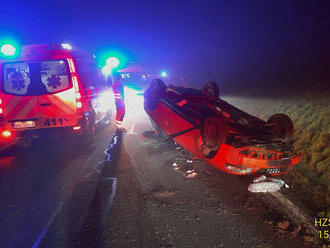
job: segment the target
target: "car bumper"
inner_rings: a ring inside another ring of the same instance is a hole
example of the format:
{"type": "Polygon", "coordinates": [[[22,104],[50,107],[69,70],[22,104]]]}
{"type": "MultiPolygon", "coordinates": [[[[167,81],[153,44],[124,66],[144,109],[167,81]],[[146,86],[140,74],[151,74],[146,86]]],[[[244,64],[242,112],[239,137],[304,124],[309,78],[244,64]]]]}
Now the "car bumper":
{"type": "MultiPolygon", "coordinates": [[[[293,166],[297,165],[301,159],[301,154],[293,154],[289,157],[278,159],[268,159],[265,157],[260,156],[255,158],[248,157],[241,154],[241,151],[247,149],[253,149],[253,147],[236,148],[231,146],[227,144],[221,144],[219,149],[216,155],[211,159],[205,159],[208,163],[217,168],[231,174],[241,175],[245,175],[257,173],[262,173],[272,175],[279,175],[284,173],[288,169],[293,166]]],[[[279,158],[282,153],[276,151],[272,151],[262,150],[265,152],[277,153],[279,158]]]]}
{"type": "MultiPolygon", "coordinates": [[[[4,150],[12,146],[23,144],[29,141],[33,140],[37,140],[41,138],[59,138],[65,136],[75,133],[72,126],[68,127],[48,128],[35,129],[23,130],[11,130],[13,136],[9,138],[5,138],[1,137],[0,140],[0,150],[4,150]]],[[[81,133],[80,129],[78,133],[81,133]]]]}

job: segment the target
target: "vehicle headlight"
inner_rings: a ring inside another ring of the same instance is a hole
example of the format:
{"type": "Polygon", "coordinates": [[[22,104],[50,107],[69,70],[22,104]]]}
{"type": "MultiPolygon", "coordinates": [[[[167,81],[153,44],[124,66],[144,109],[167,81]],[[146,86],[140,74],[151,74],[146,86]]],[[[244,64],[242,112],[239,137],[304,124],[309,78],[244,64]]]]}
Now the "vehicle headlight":
{"type": "Polygon", "coordinates": [[[106,112],[110,110],[112,105],[110,104],[112,103],[111,101],[112,97],[111,96],[112,94],[110,90],[106,91],[105,91],[100,94],[94,102],[93,100],[93,104],[95,108],[98,112],[106,112]]]}

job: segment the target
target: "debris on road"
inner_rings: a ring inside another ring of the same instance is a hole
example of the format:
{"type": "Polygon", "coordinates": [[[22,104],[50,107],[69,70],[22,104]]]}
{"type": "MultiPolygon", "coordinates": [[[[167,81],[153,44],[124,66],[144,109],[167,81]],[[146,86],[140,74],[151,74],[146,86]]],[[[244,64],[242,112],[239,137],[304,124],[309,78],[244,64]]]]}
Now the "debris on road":
{"type": "Polygon", "coordinates": [[[186,173],[186,177],[188,178],[192,178],[198,175],[197,174],[194,170],[187,170],[186,173]]]}
{"type": "Polygon", "coordinates": [[[260,192],[264,193],[269,192],[278,192],[284,185],[286,189],[290,187],[282,180],[272,178],[268,178],[264,175],[261,176],[254,179],[252,184],[249,185],[248,190],[250,192],[256,193],[260,192]]]}
{"type": "Polygon", "coordinates": [[[253,180],[254,183],[256,183],[266,180],[267,177],[265,175],[261,175],[263,176],[258,177],[253,180]]]}
{"type": "Polygon", "coordinates": [[[197,173],[194,172],[186,176],[188,178],[193,178],[198,175],[197,174],[197,173]]]}
{"type": "Polygon", "coordinates": [[[175,170],[179,170],[180,167],[179,166],[175,161],[172,165],[172,166],[175,170]]]}
{"type": "Polygon", "coordinates": [[[176,191],[170,191],[164,190],[166,191],[158,191],[152,192],[151,196],[154,198],[169,198],[175,195],[176,193],[176,191]]]}
{"type": "Polygon", "coordinates": [[[289,229],[287,228],[291,225],[290,224],[288,220],[284,220],[283,222],[279,222],[277,225],[279,228],[284,230],[289,229]]]}

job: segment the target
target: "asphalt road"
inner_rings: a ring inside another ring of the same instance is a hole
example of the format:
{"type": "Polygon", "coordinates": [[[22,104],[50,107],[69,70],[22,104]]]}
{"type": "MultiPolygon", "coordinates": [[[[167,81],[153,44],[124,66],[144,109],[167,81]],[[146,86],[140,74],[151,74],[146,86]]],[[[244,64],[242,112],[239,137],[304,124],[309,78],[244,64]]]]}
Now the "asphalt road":
{"type": "MultiPolygon", "coordinates": [[[[71,218],[77,218],[76,212],[79,217],[89,206],[89,196],[92,197],[94,191],[98,180],[99,171],[98,168],[102,164],[105,157],[104,151],[110,143],[113,132],[112,128],[100,130],[94,142],[90,144],[77,144],[73,140],[68,138],[45,140],[40,141],[29,148],[21,149],[16,149],[8,153],[1,155],[0,160],[0,248],[41,247],[47,233],[59,214],[66,210],[67,204],[72,197],[77,197],[83,194],[85,199],[79,201],[79,206],[72,206],[73,215],[70,211],[67,219],[62,228],[66,230],[69,237],[71,231],[75,231],[75,227],[79,228],[79,222],[71,218]]],[[[68,242],[72,242],[73,236],[68,239],[68,242]]]]}
{"type": "Polygon", "coordinates": [[[305,243],[298,237],[294,226],[285,227],[285,219],[270,211],[260,199],[246,190],[252,178],[245,178],[225,174],[200,161],[188,162],[169,144],[162,144],[157,140],[145,138],[140,134],[145,130],[151,129],[150,124],[143,117],[135,121],[133,132],[125,135],[121,148],[120,157],[116,165],[117,169],[113,176],[117,178],[116,194],[105,225],[100,247],[259,247],[313,247],[312,243],[305,243]],[[195,172],[194,176],[189,176],[189,170],[195,172]],[[173,167],[173,162],[177,162],[177,168],[173,167]]]}
{"type": "Polygon", "coordinates": [[[116,135],[112,126],[99,131],[94,141],[89,144],[78,144],[72,140],[63,139],[50,141],[46,140],[36,144],[28,149],[17,150],[0,157],[0,247],[6,248],[37,247],[126,247],[291,247],[313,247],[311,243],[303,242],[294,225],[286,225],[286,220],[276,213],[272,213],[255,195],[247,192],[247,186],[251,179],[228,175],[214,169],[200,161],[188,161],[169,143],[162,144],[156,139],[143,136],[144,132],[152,129],[150,122],[141,109],[134,109],[128,112],[125,123],[127,131],[125,135],[116,135]],[[173,167],[173,162],[177,163],[177,168],[173,167]]]}

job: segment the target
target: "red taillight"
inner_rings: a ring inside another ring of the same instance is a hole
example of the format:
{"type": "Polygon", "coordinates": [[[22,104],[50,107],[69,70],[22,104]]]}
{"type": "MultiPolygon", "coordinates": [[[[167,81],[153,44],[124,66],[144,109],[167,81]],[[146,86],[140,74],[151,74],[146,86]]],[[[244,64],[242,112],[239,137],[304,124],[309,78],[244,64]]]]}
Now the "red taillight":
{"type": "Polygon", "coordinates": [[[3,130],[1,134],[2,137],[6,138],[10,138],[12,136],[12,132],[9,130],[3,130]]]}
{"type": "Polygon", "coordinates": [[[82,102],[81,100],[82,96],[81,96],[79,84],[74,63],[72,59],[68,59],[69,68],[71,73],[71,78],[74,88],[76,92],[76,102],[77,112],[78,114],[82,114],[82,102]]]}
{"type": "Polygon", "coordinates": [[[82,108],[82,104],[81,99],[82,98],[80,93],[78,92],[76,92],[76,107],[78,108],[82,108]]]}
{"type": "Polygon", "coordinates": [[[79,100],[81,99],[81,94],[78,92],[76,92],[76,99],[79,100]]]}
{"type": "Polygon", "coordinates": [[[77,93],[78,91],[79,93],[79,86],[77,77],[74,75],[73,74],[72,79],[73,85],[77,93]]]}
{"type": "Polygon", "coordinates": [[[75,71],[75,67],[72,59],[70,57],[68,60],[69,68],[71,73],[75,73],[76,69],[75,71]]]}
{"type": "Polygon", "coordinates": [[[4,120],[4,110],[2,104],[3,102],[1,98],[0,100],[0,121],[3,120],[4,120]]]}
{"type": "Polygon", "coordinates": [[[82,108],[82,103],[79,101],[76,102],[76,107],[78,108],[82,108]]]}

